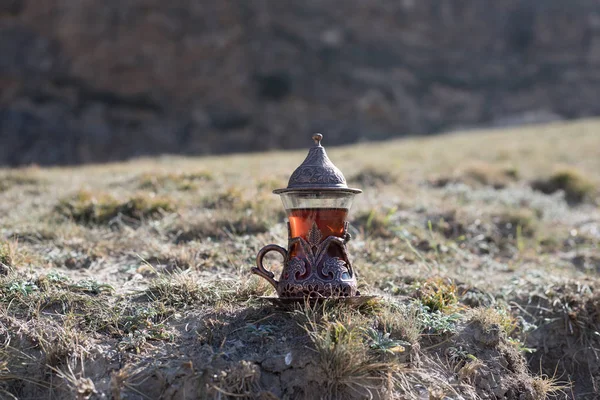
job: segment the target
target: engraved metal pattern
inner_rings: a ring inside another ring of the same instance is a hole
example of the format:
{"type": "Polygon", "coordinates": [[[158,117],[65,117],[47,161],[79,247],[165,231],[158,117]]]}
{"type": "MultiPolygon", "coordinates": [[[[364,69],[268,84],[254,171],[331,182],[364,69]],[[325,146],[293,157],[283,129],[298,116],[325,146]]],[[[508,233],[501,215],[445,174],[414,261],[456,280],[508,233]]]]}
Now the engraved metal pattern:
{"type": "MultiPolygon", "coordinates": [[[[322,240],[322,233],[316,229],[314,225],[306,239],[302,237],[293,237],[289,234],[288,251],[277,245],[269,245],[260,250],[257,256],[257,267],[252,269],[252,272],[268,280],[274,286],[280,298],[293,298],[310,297],[314,298],[329,297],[351,297],[361,295],[357,290],[356,278],[346,250],[346,244],[349,236],[344,232],[343,237],[330,236],[322,240]],[[284,256],[284,267],[279,282],[275,280],[272,272],[265,269],[263,265],[263,258],[269,251],[276,251],[284,256]],[[327,253],[331,246],[337,246],[339,251],[335,252],[341,255],[341,257],[332,257],[327,253]],[[290,257],[290,251],[299,246],[298,252],[300,256],[290,257]]],[[[287,232],[291,232],[289,222],[287,232]]]]}
{"type": "Polygon", "coordinates": [[[320,143],[323,137],[320,133],[313,136],[315,144],[309,151],[308,155],[302,164],[294,171],[289,180],[287,188],[275,190],[274,193],[278,194],[294,190],[337,190],[355,193],[361,193],[359,189],[348,188],[346,180],[342,173],[329,159],[325,150],[320,143]]]}
{"type": "Polygon", "coordinates": [[[307,184],[316,184],[340,186],[347,186],[346,181],[340,170],[333,166],[322,165],[318,166],[302,166],[295,170],[290,179],[288,186],[288,188],[292,188],[307,184]]]}
{"type": "Polygon", "coordinates": [[[346,263],[338,258],[328,258],[323,264],[322,270],[323,274],[333,279],[341,280],[349,278],[349,271],[346,265],[346,263]]]}
{"type": "Polygon", "coordinates": [[[291,276],[291,278],[296,280],[307,272],[306,268],[306,264],[304,260],[296,257],[288,261],[286,274],[289,280],[291,276]]]}
{"type": "Polygon", "coordinates": [[[315,247],[321,242],[322,236],[321,232],[318,227],[315,221],[313,224],[308,234],[308,243],[313,247],[315,247]]]}
{"type": "Polygon", "coordinates": [[[284,270],[277,286],[278,296],[287,298],[302,297],[345,297],[358,295],[356,280],[345,245],[345,238],[330,236],[322,240],[322,234],[314,223],[305,240],[301,237],[290,237],[288,249],[292,249],[296,244],[302,248],[303,257],[286,258],[284,270]],[[328,250],[331,246],[339,246],[343,258],[328,256],[328,250]]]}

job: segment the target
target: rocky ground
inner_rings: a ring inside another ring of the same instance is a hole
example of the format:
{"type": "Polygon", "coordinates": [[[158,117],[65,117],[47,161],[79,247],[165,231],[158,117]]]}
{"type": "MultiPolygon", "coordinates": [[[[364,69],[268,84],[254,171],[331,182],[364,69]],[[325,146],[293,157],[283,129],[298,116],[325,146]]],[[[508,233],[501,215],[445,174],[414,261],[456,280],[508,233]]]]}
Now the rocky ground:
{"type": "MultiPolygon", "coordinates": [[[[594,399],[600,395],[600,298],[598,291],[600,264],[600,125],[596,120],[510,130],[468,132],[443,136],[329,149],[329,157],[343,170],[351,185],[364,189],[351,213],[353,239],[349,246],[363,294],[379,297],[357,308],[330,303],[287,310],[274,307],[259,297],[274,295],[267,283],[250,275],[257,251],[266,243],[286,244],[285,214],[272,189],[284,186],[290,174],[304,158],[306,151],[202,158],[165,157],[77,168],[32,168],[0,171],[0,397],[10,399],[223,399],[227,398],[338,399],[390,398],[405,399],[594,399]]],[[[268,265],[276,270],[281,260],[272,258],[268,265]]]]}
{"type": "Polygon", "coordinates": [[[53,165],[121,160],[142,155],[169,153],[201,154],[304,147],[304,136],[316,131],[327,131],[330,143],[342,144],[409,134],[425,134],[467,127],[498,126],[600,115],[600,6],[596,0],[505,0],[500,2],[419,0],[307,0],[268,1],[226,0],[128,0],[0,0],[0,165],[53,165]]]}

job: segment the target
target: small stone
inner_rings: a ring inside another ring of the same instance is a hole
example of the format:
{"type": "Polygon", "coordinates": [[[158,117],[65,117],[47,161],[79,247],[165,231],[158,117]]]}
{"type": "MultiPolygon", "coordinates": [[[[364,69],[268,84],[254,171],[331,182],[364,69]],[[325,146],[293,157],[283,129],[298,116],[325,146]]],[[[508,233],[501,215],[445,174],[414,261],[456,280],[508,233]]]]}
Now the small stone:
{"type": "Polygon", "coordinates": [[[495,325],[490,328],[486,330],[480,327],[474,331],[474,339],[483,344],[492,347],[498,345],[500,338],[500,327],[495,325]]]}
{"type": "Polygon", "coordinates": [[[263,371],[261,374],[260,381],[261,385],[269,392],[278,397],[275,398],[280,398],[282,394],[280,378],[278,374],[266,372],[263,371]]]}
{"type": "Polygon", "coordinates": [[[418,384],[414,386],[414,388],[418,395],[420,400],[428,400],[429,398],[429,391],[425,386],[418,384]]]}
{"type": "Polygon", "coordinates": [[[500,399],[504,398],[508,390],[504,387],[503,386],[499,386],[495,388],[494,387],[493,392],[496,397],[500,399]]]}
{"type": "Polygon", "coordinates": [[[263,361],[261,365],[264,370],[275,373],[280,373],[290,368],[291,366],[291,353],[289,353],[290,357],[289,364],[288,361],[288,357],[281,356],[281,355],[268,358],[263,361]]]}
{"type": "Polygon", "coordinates": [[[508,366],[508,361],[503,357],[499,357],[498,360],[498,362],[502,368],[507,368],[508,366]]]}
{"type": "Polygon", "coordinates": [[[5,264],[0,262],[0,276],[7,276],[10,271],[10,267],[6,265],[5,264]]]}
{"type": "Polygon", "coordinates": [[[490,249],[487,243],[483,242],[479,242],[478,245],[478,247],[481,253],[484,254],[489,254],[490,250],[490,249]]]}
{"type": "Polygon", "coordinates": [[[426,252],[427,252],[433,249],[429,241],[425,239],[423,239],[416,246],[418,250],[426,252]]]}

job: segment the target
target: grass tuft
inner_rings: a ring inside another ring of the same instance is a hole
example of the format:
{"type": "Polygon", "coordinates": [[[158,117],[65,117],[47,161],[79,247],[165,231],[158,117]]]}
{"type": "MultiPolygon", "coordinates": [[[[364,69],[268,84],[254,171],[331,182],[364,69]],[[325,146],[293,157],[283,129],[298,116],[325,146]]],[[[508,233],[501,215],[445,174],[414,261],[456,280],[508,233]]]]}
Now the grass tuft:
{"type": "Polygon", "coordinates": [[[483,162],[479,162],[470,164],[461,171],[462,180],[465,184],[491,186],[497,189],[501,189],[509,185],[511,181],[515,180],[518,176],[518,171],[514,168],[507,168],[483,162]]]}
{"type": "Polygon", "coordinates": [[[8,190],[14,187],[24,186],[29,185],[36,185],[41,182],[40,178],[36,174],[37,170],[34,168],[27,169],[15,170],[0,174],[0,193],[8,190]]]}
{"type": "Polygon", "coordinates": [[[372,351],[373,340],[363,328],[364,322],[360,315],[352,312],[341,313],[323,314],[319,322],[313,315],[307,315],[307,322],[305,328],[317,353],[320,366],[326,378],[327,391],[324,398],[348,398],[350,393],[370,398],[385,386],[386,382],[397,367],[396,364],[382,361],[377,351],[372,351]]]}
{"type": "Polygon", "coordinates": [[[151,190],[155,192],[164,191],[188,191],[195,190],[199,188],[200,183],[210,181],[214,179],[213,174],[208,171],[197,171],[199,172],[162,174],[150,173],[143,174],[137,179],[139,182],[139,188],[145,190],[151,190]]]}
{"type": "Polygon", "coordinates": [[[13,260],[13,253],[11,247],[8,242],[0,241],[0,264],[4,264],[4,265],[9,267],[12,266],[13,260]]]}
{"type": "Polygon", "coordinates": [[[213,398],[217,399],[226,398],[264,398],[269,399],[269,397],[260,396],[260,369],[256,364],[246,361],[241,361],[232,366],[215,374],[212,379],[212,382],[209,388],[209,395],[213,398]]]}
{"type": "Polygon", "coordinates": [[[222,192],[209,196],[204,197],[202,203],[205,208],[214,209],[246,209],[251,207],[252,205],[245,197],[243,191],[237,188],[230,188],[222,192]]]}
{"type": "Polygon", "coordinates": [[[104,224],[109,222],[118,216],[122,216],[136,220],[159,217],[165,212],[174,212],[176,208],[174,201],[167,197],[158,197],[139,194],[124,201],[120,201],[111,195],[104,193],[95,193],[85,190],[81,190],[73,196],[69,198],[61,200],[55,209],[58,214],[71,219],[78,223],[89,225],[94,224],[104,224]]]}
{"type": "Polygon", "coordinates": [[[547,399],[560,398],[566,398],[567,396],[565,390],[569,387],[561,383],[556,380],[556,379],[545,376],[537,376],[533,378],[532,385],[536,393],[536,399],[543,400],[547,399]]]}
{"type": "Polygon", "coordinates": [[[508,210],[496,215],[492,218],[494,222],[503,235],[510,236],[511,238],[515,238],[520,235],[527,237],[532,237],[536,234],[538,227],[538,217],[536,213],[529,209],[520,208],[518,209],[514,209],[508,210]]]}
{"type": "Polygon", "coordinates": [[[197,304],[201,304],[205,306],[215,306],[221,303],[243,303],[255,297],[265,295],[271,288],[264,282],[252,278],[249,282],[217,281],[200,284],[192,274],[190,270],[187,271],[164,274],[151,281],[149,287],[146,291],[146,295],[153,301],[177,308],[183,309],[189,306],[197,304]]]}
{"type": "Polygon", "coordinates": [[[153,280],[145,293],[154,301],[170,306],[174,306],[180,308],[184,308],[207,299],[207,296],[210,296],[210,292],[203,290],[195,279],[190,273],[179,273],[167,274],[153,280]]]}
{"type": "Polygon", "coordinates": [[[354,183],[360,186],[365,187],[371,187],[385,185],[393,185],[399,181],[398,175],[391,171],[384,169],[372,166],[367,166],[357,173],[349,178],[349,182],[354,183]]]}
{"type": "Polygon", "coordinates": [[[253,235],[266,232],[275,225],[282,222],[285,216],[284,210],[273,202],[259,199],[253,202],[243,201],[234,201],[231,206],[223,209],[217,209],[210,217],[192,221],[183,221],[171,229],[171,233],[177,243],[184,243],[194,241],[199,241],[209,238],[223,239],[246,235],[253,235]]]}
{"type": "Polygon", "coordinates": [[[185,223],[172,230],[176,243],[184,243],[203,240],[210,238],[222,239],[237,236],[257,234],[266,232],[272,227],[273,223],[254,214],[240,213],[234,213],[228,217],[219,217],[213,220],[206,219],[192,224],[185,223]]]}
{"type": "Polygon", "coordinates": [[[424,282],[417,284],[417,297],[423,305],[433,312],[438,311],[447,312],[455,309],[459,298],[458,289],[455,283],[451,279],[437,278],[432,278],[424,282]]]}
{"type": "Polygon", "coordinates": [[[370,209],[372,210],[357,212],[352,224],[367,237],[389,238],[393,236],[392,225],[392,219],[397,209],[390,209],[385,213],[376,209],[370,209]]]}
{"type": "Polygon", "coordinates": [[[489,331],[495,326],[499,327],[508,337],[518,328],[517,320],[512,316],[508,310],[502,308],[498,309],[481,307],[477,307],[469,312],[471,321],[478,322],[485,331],[489,331]]]}
{"type": "Polygon", "coordinates": [[[548,177],[536,180],[531,183],[532,188],[547,194],[551,194],[560,190],[564,191],[566,200],[571,204],[578,204],[590,199],[596,190],[594,183],[581,171],[577,169],[569,167],[570,168],[563,168],[558,170],[548,177]]]}
{"type": "Polygon", "coordinates": [[[378,312],[377,319],[377,326],[384,332],[390,334],[392,338],[397,338],[412,344],[418,343],[423,329],[421,315],[421,310],[413,304],[399,304],[389,303],[378,312]]]}
{"type": "Polygon", "coordinates": [[[519,174],[517,169],[513,167],[508,167],[496,165],[481,161],[470,163],[462,167],[452,176],[448,176],[439,178],[434,181],[434,186],[441,187],[445,186],[450,183],[455,183],[460,182],[472,187],[490,186],[496,189],[503,189],[519,178],[519,174]]]}

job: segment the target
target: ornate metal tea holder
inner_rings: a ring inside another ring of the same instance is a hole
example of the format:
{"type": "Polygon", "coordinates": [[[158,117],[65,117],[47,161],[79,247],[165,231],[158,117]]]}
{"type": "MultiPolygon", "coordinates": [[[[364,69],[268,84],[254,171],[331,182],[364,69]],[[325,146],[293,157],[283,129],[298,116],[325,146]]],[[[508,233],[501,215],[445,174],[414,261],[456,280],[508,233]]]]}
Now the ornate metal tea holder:
{"type": "Polygon", "coordinates": [[[322,134],[317,134],[312,137],[315,142],[304,162],[297,168],[290,178],[287,188],[275,190],[274,193],[280,195],[288,215],[288,249],[272,244],[261,249],[257,255],[256,266],[251,272],[265,278],[276,290],[279,297],[265,298],[276,304],[283,305],[311,300],[334,298],[355,305],[363,304],[375,296],[361,296],[357,289],[356,273],[349,258],[346,245],[351,237],[348,231],[348,223],[345,219],[350,208],[355,195],[363,191],[357,189],[349,188],[342,173],[330,160],[321,144],[322,134]],[[283,269],[279,280],[275,280],[275,275],[263,266],[263,259],[271,250],[280,253],[284,259],[283,269]]]}

